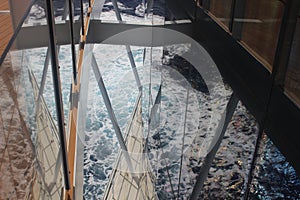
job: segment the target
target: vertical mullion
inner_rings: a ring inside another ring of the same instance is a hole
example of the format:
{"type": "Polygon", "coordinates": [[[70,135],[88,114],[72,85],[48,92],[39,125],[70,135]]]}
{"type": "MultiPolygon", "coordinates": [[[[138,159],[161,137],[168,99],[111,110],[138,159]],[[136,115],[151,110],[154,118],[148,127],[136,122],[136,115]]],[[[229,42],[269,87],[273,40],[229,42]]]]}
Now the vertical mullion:
{"type": "Polygon", "coordinates": [[[273,84],[278,86],[283,87],[287,70],[293,40],[297,22],[300,6],[300,2],[299,0],[293,1],[295,0],[288,0],[286,4],[285,5],[284,12],[278,39],[276,51],[273,64],[272,76],[273,78],[273,84]]]}
{"type": "Polygon", "coordinates": [[[232,32],[233,22],[234,24],[234,18],[235,8],[236,0],[232,0],[231,5],[231,11],[230,16],[229,27],[228,27],[230,32],[232,32]]]}
{"type": "Polygon", "coordinates": [[[83,37],[85,35],[84,20],[84,16],[83,11],[84,13],[83,8],[83,0],[80,0],[80,11],[81,25],[81,33],[83,37]]]}
{"type": "Polygon", "coordinates": [[[64,119],[61,88],[59,68],[57,51],[56,44],[56,40],[54,26],[54,20],[53,13],[52,0],[46,0],[47,19],[49,31],[50,47],[51,54],[52,70],[52,75],[54,87],[54,91],[56,107],[56,111],[58,121],[57,121],[59,133],[60,142],[60,146],[62,153],[63,172],[64,176],[65,188],[67,190],[71,189],[70,188],[69,173],[66,144],[65,134],[64,119]]]}
{"type": "Polygon", "coordinates": [[[232,7],[232,21],[230,25],[231,27],[229,28],[232,33],[232,36],[237,40],[241,40],[242,34],[243,22],[239,20],[240,21],[234,20],[236,19],[240,19],[244,18],[246,9],[246,0],[232,0],[234,1],[232,7]]]}
{"type": "Polygon", "coordinates": [[[74,8],[73,4],[73,0],[68,0],[69,10],[69,19],[70,31],[71,47],[72,59],[73,75],[73,79],[76,86],[77,83],[77,76],[76,59],[75,47],[74,30],[74,19],[73,8],[74,8]]]}

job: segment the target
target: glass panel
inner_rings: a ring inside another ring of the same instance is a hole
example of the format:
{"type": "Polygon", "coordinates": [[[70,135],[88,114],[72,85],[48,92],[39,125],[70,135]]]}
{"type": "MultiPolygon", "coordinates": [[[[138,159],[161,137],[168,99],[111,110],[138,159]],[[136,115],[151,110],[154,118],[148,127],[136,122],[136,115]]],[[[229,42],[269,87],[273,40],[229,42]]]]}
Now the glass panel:
{"type": "MultiPolygon", "coordinates": [[[[88,88],[80,93],[79,117],[84,116],[80,122],[77,134],[84,147],[82,152],[77,151],[77,156],[83,153],[83,194],[86,199],[117,199],[121,196],[128,195],[129,199],[151,199],[157,194],[159,199],[173,198],[187,199],[191,193],[198,170],[202,164],[198,159],[205,157],[210,150],[219,124],[223,122],[223,116],[230,93],[224,86],[217,70],[210,70],[217,68],[208,54],[201,46],[184,39],[183,35],[172,31],[167,34],[177,36],[176,44],[182,39],[187,43],[175,45],[150,47],[103,44],[89,44],[85,45],[84,69],[90,71],[81,77],[87,77],[86,82],[81,79],[81,84],[88,84],[88,88]],[[127,147],[128,151],[123,150],[121,140],[127,147]],[[117,131],[115,121],[119,127],[121,134],[117,131]],[[140,187],[131,187],[135,185],[137,180],[140,187]],[[119,139],[118,135],[123,135],[124,140],[119,139]],[[135,172],[133,175],[130,168],[134,168],[135,172]],[[200,52],[196,57],[194,52],[200,52]],[[115,117],[111,118],[113,110],[115,117]],[[190,160],[196,160],[191,165],[190,160]],[[102,81],[106,87],[104,91],[102,81]],[[148,191],[146,195],[143,187],[148,191]]],[[[119,36],[114,36],[110,41],[118,41],[118,37],[127,42],[127,36],[133,35],[133,31],[119,36]]],[[[145,45],[152,38],[145,38],[145,45]]],[[[137,35],[143,35],[139,31],[137,35]]]]}
{"type": "MultiPolygon", "coordinates": [[[[55,119],[56,111],[51,72],[51,62],[45,65],[47,54],[47,47],[33,48],[23,45],[19,45],[21,40],[32,40],[29,38],[23,38],[22,35],[17,37],[13,45],[0,67],[0,94],[1,98],[0,111],[0,142],[1,164],[1,176],[0,183],[1,187],[0,199],[21,199],[25,197],[36,199],[59,199],[61,195],[61,190],[63,184],[60,158],[59,154],[60,144],[58,137],[57,126],[55,119]],[[50,66],[45,75],[46,79],[44,91],[38,100],[39,89],[42,84],[43,70],[45,66],[50,66]]],[[[45,35],[45,39],[48,40],[49,36],[45,35]]]]}
{"type": "Polygon", "coordinates": [[[294,40],[293,40],[291,52],[285,82],[285,90],[290,97],[300,106],[300,19],[298,16],[298,19],[296,29],[294,35],[294,40]]]}
{"type": "Polygon", "coordinates": [[[222,22],[228,29],[229,27],[230,20],[232,5],[232,0],[211,0],[210,3],[210,12],[222,22]]]}
{"type": "Polygon", "coordinates": [[[284,8],[284,4],[277,0],[246,0],[246,10],[245,15],[243,21],[242,36],[241,41],[254,52],[251,52],[256,56],[271,70],[271,66],[273,65],[273,61],[276,49],[277,42],[283,13],[284,8]]]}
{"type": "Polygon", "coordinates": [[[0,94],[1,98],[0,111],[0,152],[1,156],[0,167],[0,182],[1,188],[0,199],[19,199],[24,197],[28,193],[30,188],[26,188],[32,181],[34,165],[34,154],[32,150],[32,142],[31,138],[33,138],[35,127],[34,121],[32,120],[33,98],[29,95],[31,90],[27,90],[27,86],[30,85],[29,80],[30,79],[24,80],[23,65],[22,51],[15,51],[6,56],[6,58],[0,67],[0,94]]]}

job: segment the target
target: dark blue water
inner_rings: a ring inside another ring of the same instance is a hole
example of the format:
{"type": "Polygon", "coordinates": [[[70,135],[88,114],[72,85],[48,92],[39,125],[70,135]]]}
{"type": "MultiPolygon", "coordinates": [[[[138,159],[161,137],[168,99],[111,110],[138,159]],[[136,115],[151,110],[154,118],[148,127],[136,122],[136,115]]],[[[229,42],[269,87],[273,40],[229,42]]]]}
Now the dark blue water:
{"type": "Polygon", "coordinates": [[[298,177],[294,169],[276,147],[268,137],[264,135],[260,145],[260,154],[254,175],[253,180],[251,187],[251,193],[250,197],[253,199],[300,199],[300,182],[298,177]]]}

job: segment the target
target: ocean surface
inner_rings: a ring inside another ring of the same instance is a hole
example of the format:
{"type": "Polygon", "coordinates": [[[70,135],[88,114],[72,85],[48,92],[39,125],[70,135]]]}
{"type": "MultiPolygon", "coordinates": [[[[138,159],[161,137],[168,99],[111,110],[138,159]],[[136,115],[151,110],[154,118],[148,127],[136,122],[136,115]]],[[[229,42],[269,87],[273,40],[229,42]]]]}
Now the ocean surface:
{"type": "MultiPolygon", "coordinates": [[[[214,131],[220,118],[220,113],[224,112],[227,103],[232,91],[228,84],[216,85],[213,91],[208,92],[205,84],[200,74],[194,73],[193,68],[180,57],[191,48],[187,43],[165,47],[130,47],[136,64],[143,88],[143,109],[144,133],[150,130],[148,149],[150,161],[155,179],[156,191],[159,199],[187,199],[190,194],[203,160],[203,145],[214,131]],[[159,111],[158,122],[151,127],[147,123],[149,119],[149,111],[158,94],[159,87],[163,87],[159,111]],[[211,99],[212,92],[215,96],[211,99]]],[[[256,161],[253,177],[249,177],[255,147],[259,128],[255,120],[243,105],[239,102],[213,163],[201,194],[202,199],[243,199],[250,185],[250,199],[300,199],[300,181],[294,170],[265,134],[259,142],[259,154],[256,161]]],[[[86,114],[86,125],[83,139],[85,144],[84,155],[84,199],[98,199],[102,198],[120,148],[94,75],[91,69],[90,74],[86,114]]],[[[138,92],[137,88],[125,47],[120,45],[95,44],[92,51],[95,57],[100,70],[121,130],[124,133],[134,106],[138,92]]],[[[119,1],[119,6],[123,20],[127,23],[141,23],[164,24],[164,1],[155,1],[153,12],[146,16],[143,15],[142,1],[124,1],[119,1]]],[[[72,73],[70,45],[60,46],[59,57],[65,119],[67,124],[69,104],[69,96],[72,73]]],[[[24,50],[24,56],[39,83],[41,79],[46,53],[46,48],[24,50]]],[[[44,97],[54,119],[56,118],[54,103],[51,71],[49,67],[44,97]]],[[[30,25],[45,22],[45,12],[41,0],[33,8],[26,25],[30,25]]],[[[106,0],[102,13],[99,17],[102,21],[117,21],[111,2],[106,0]]],[[[55,15],[58,22],[62,19],[63,5],[59,1],[53,1],[56,8],[55,15]]],[[[78,9],[79,1],[75,1],[75,10],[78,9]]]]}

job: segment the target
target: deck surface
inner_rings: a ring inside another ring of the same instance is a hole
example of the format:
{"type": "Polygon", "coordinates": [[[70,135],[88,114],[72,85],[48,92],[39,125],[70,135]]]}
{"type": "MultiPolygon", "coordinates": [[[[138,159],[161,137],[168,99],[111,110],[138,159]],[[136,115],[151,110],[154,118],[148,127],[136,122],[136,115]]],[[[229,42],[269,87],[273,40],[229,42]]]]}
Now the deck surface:
{"type": "Polygon", "coordinates": [[[30,196],[34,177],[33,163],[34,157],[32,149],[33,149],[28,125],[26,122],[28,119],[26,115],[26,109],[23,92],[24,89],[21,84],[21,69],[18,67],[12,67],[12,62],[9,56],[8,56],[0,68],[0,156],[0,199],[25,199],[30,196]]]}
{"type": "Polygon", "coordinates": [[[10,14],[9,1],[7,0],[0,0],[0,56],[1,56],[11,37],[13,33],[12,23],[10,14]]]}

